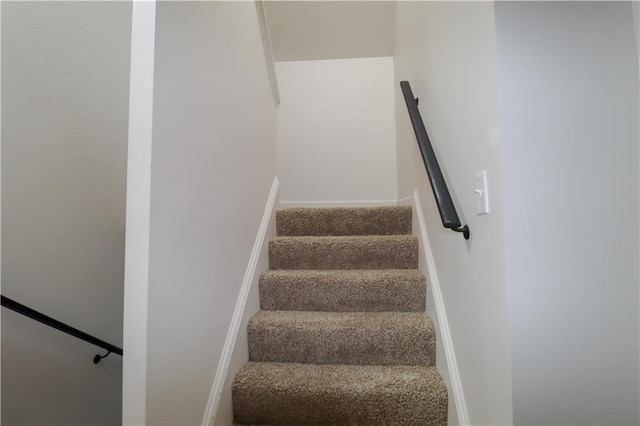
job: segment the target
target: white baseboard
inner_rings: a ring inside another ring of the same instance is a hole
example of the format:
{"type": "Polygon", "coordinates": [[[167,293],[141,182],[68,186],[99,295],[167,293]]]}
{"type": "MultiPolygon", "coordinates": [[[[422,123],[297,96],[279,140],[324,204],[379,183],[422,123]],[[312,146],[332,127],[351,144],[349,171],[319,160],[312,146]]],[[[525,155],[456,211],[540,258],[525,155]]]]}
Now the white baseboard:
{"type": "Polygon", "coordinates": [[[398,206],[412,206],[414,201],[414,197],[413,195],[409,195],[411,196],[404,197],[397,200],[396,202],[398,206]]]}
{"type": "Polygon", "coordinates": [[[257,263],[260,257],[271,219],[275,210],[279,183],[278,178],[275,177],[270,191],[261,222],[243,279],[241,289],[236,304],[230,325],[223,348],[222,355],[219,362],[205,413],[202,424],[205,426],[211,425],[217,412],[231,360],[238,333],[240,329],[252,283],[255,279],[257,263]]]}
{"type": "Polygon", "coordinates": [[[281,201],[280,206],[284,208],[303,207],[374,207],[394,205],[398,205],[399,199],[387,199],[385,200],[343,200],[339,201],[335,200],[321,201],[281,201]]]}
{"type": "Polygon", "coordinates": [[[447,318],[445,306],[440,286],[439,280],[427,230],[426,224],[420,199],[416,189],[413,195],[414,211],[418,224],[418,236],[421,240],[422,245],[424,249],[424,260],[425,260],[435,306],[440,335],[445,355],[452,392],[459,423],[461,425],[470,425],[468,413],[459,371],[447,318]]]}

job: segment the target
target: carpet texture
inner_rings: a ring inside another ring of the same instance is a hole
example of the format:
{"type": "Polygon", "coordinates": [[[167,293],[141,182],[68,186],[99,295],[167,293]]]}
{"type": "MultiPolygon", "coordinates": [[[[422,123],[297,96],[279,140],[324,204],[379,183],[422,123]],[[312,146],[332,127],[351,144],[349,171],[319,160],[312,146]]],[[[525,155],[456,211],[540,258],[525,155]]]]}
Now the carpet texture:
{"type": "Polygon", "coordinates": [[[424,312],[426,300],[426,286],[425,277],[416,269],[404,270],[272,270],[261,275],[259,283],[261,310],[316,311],[349,312],[424,312]]]}
{"type": "Polygon", "coordinates": [[[285,425],[315,425],[319,426],[342,425],[447,425],[446,403],[447,399],[446,387],[434,367],[418,366],[369,366],[257,363],[250,362],[237,374],[234,385],[235,393],[234,403],[244,408],[236,411],[235,421],[240,424],[285,425]]]}
{"type": "Polygon", "coordinates": [[[433,322],[425,313],[426,280],[418,268],[418,242],[411,234],[411,207],[379,207],[375,208],[284,209],[276,213],[277,236],[269,242],[270,270],[260,276],[260,310],[248,323],[249,362],[235,376],[232,388],[235,423],[239,425],[301,426],[360,425],[447,425],[448,398],[446,386],[435,368],[435,332],[433,322]]]}
{"type": "Polygon", "coordinates": [[[435,363],[435,335],[432,321],[423,313],[375,312],[347,313],[277,311],[261,311],[250,320],[248,327],[249,358],[254,361],[291,362],[321,364],[422,365],[431,365],[435,363]]]}
{"type": "Polygon", "coordinates": [[[271,269],[287,269],[291,270],[308,269],[416,269],[418,265],[418,242],[415,236],[322,236],[300,237],[277,237],[269,242],[269,260],[271,269]]]}
{"type": "Polygon", "coordinates": [[[410,235],[412,231],[412,218],[411,207],[376,207],[372,208],[293,208],[276,211],[276,229],[277,235],[284,236],[339,236],[362,235],[410,235]]]}

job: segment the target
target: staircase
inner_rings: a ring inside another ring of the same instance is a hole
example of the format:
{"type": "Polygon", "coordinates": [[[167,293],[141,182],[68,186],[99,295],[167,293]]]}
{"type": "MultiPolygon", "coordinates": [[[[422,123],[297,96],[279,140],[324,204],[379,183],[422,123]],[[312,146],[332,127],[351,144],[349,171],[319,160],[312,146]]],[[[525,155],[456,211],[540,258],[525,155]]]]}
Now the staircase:
{"type": "Polygon", "coordinates": [[[269,243],[270,268],[260,279],[260,310],[248,323],[249,362],[234,376],[233,399],[235,422],[241,425],[364,425],[447,425],[447,389],[435,367],[435,332],[432,320],[425,314],[426,280],[418,269],[418,242],[411,234],[411,207],[381,207],[373,208],[284,209],[276,212],[276,237],[269,243]]]}

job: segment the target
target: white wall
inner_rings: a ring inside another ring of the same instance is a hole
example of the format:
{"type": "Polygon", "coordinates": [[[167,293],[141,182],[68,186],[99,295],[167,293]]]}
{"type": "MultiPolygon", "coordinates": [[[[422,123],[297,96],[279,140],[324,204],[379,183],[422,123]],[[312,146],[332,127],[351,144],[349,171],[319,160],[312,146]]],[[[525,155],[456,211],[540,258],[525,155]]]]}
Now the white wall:
{"type": "MultiPolygon", "coordinates": [[[[453,343],[470,423],[474,425],[503,425],[512,423],[508,329],[507,289],[506,284],[500,136],[499,132],[495,30],[493,3],[487,2],[398,2],[396,17],[395,70],[396,106],[398,129],[398,194],[401,198],[411,195],[416,188],[422,202],[453,343]],[[462,235],[443,228],[427,178],[399,86],[400,80],[409,80],[416,96],[420,98],[419,107],[462,222],[470,225],[471,239],[465,243],[462,235]],[[473,188],[473,174],[486,169],[489,175],[491,199],[491,215],[476,216],[473,188]]],[[[460,421],[468,414],[461,413],[460,421]]]]}
{"type": "MultiPolygon", "coordinates": [[[[212,390],[220,392],[220,400],[217,406],[210,401],[212,412],[215,408],[214,418],[212,424],[216,426],[228,426],[233,424],[233,412],[232,389],[234,377],[249,359],[247,325],[251,317],[260,310],[259,287],[259,279],[261,274],[269,269],[269,242],[276,234],[276,209],[278,205],[277,195],[278,183],[274,182],[273,192],[265,210],[261,232],[256,240],[255,251],[255,268],[248,267],[246,279],[248,286],[240,297],[236,304],[237,328],[228,335],[227,340],[229,353],[226,362],[219,365],[217,373],[220,387],[212,390]]],[[[213,398],[218,397],[214,393],[213,398]]],[[[207,418],[207,424],[211,423],[207,418]]]]}
{"type": "Polygon", "coordinates": [[[505,213],[513,379],[514,424],[524,425],[626,425],[638,423],[639,250],[638,245],[639,186],[638,159],[638,70],[631,3],[627,2],[536,2],[514,3],[495,3],[500,77],[500,110],[503,134],[505,213]]]}
{"type": "Polygon", "coordinates": [[[127,351],[123,361],[122,410],[122,423],[126,425],[146,425],[146,396],[148,309],[149,271],[150,201],[153,119],[153,99],[155,40],[155,1],[134,1],[132,9],[131,64],[129,103],[129,138],[128,142],[125,275],[123,343],[127,351]]]}
{"type": "Polygon", "coordinates": [[[278,111],[278,173],[281,183],[281,202],[286,203],[380,200],[388,202],[397,198],[395,151],[395,122],[393,96],[393,59],[389,57],[313,61],[277,62],[276,67],[281,97],[281,104],[278,111]]]}
{"type": "MultiPolygon", "coordinates": [[[[2,199],[2,290],[5,295],[117,345],[122,345],[124,233],[131,3],[114,3],[2,2],[2,199]]],[[[3,309],[2,316],[2,424],[117,424],[121,420],[121,357],[112,355],[96,366],[92,364],[93,356],[102,350],[3,309]]]]}
{"type": "Polygon", "coordinates": [[[201,423],[233,312],[270,189],[276,173],[276,109],[272,98],[256,9],[254,2],[157,2],[156,23],[151,194],[150,268],[149,272],[146,423],[191,425],[201,423]]]}

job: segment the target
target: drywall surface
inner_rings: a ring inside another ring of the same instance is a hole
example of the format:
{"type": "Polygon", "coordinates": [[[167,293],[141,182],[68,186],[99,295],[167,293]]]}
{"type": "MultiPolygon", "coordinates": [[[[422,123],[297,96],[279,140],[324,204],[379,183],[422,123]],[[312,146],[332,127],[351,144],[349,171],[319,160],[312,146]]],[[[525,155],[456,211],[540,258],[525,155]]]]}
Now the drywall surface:
{"type": "MultiPolygon", "coordinates": [[[[131,2],[2,2],[2,288],[3,294],[118,346],[122,344],[123,282],[126,171],[131,2]]],[[[121,358],[113,355],[96,365],[91,364],[93,356],[104,351],[2,309],[2,424],[118,424],[121,419],[121,358]]]]}
{"type": "Polygon", "coordinates": [[[276,1],[268,0],[265,5],[275,61],[288,61],[342,59],[362,57],[381,57],[393,55],[393,36],[395,1],[276,1]]]}
{"type": "Polygon", "coordinates": [[[147,424],[188,425],[201,424],[224,343],[276,170],[276,108],[273,102],[255,3],[251,2],[157,2],[156,23],[151,200],[151,214],[147,367],[147,424]]]}
{"type": "MultiPolygon", "coordinates": [[[[632,2],[632,6],[634,21],[634,26],[636,42],[636,52],[638,59],[638,70],[640,75],[640,4],[636,1],[632,2]]],[[[639,107],[640,112],[640,84],[639,86],[639,95],[638,99],[639,107]]],[[[638,118],[638,126],[640,130],[640,115],[638,118]]],[[[638,408],[640,418],[640,400],[638,408]]],[[[639,218],[639,224],[640,222],[640,216],[639,218]]],[[[640,267],[640,261],[639,263],[639,269],[640,267]]],[[[639,366],[640,364],[640,358],[639,360],[639,366]]],[[[640,149],[639,154],[640,156],[640,149]]],[[[640,158],[639,163],[640,165],[640,158]]],[[[640,184],[639,187],[640,190],[640,184]]],[[[640,335],[639,338],[640,341],[640,335]]]]}
{"type": "Polygon", "coordinates": [[[278,111],[278,174],[281,184],[281,199],[282,203],[301,202],[367,200],[395,200],[397,196],[396,183],[394,94],[393,81],[393,59],[389,57],[317,61],[277,62],[276,67],[281,97],[281,104],[278,111]]]}
{"type": "MultiPolygon", "coordinates": [[[[2,340],[1,336],[2,324],[2,316],[0,313],[0,362],[1,360],[1,352],[2,340]]],[[[2,8],[0,2],[0,44],[2,38],[1,36],[2,8]]],[[[2,412],[2,407],[1,400],[2,402],[1,382],[0,378],[0,413],[2,412]]],[[[1,81],[2,70],[1,63],[1,52],[0,54],[0,83],[1,81]]],[[[0,135],[1,135],[1,117],[2,117],[1,110],[1,101],[0,104],[0,135]]],[[[1,275],[1,245],[0,243],[0,277],[1,275]]],[[[0,224],[1,222],[1,196],[0,198],[0,224]]],[[[0,295],[2,288],[2,281],[0,278],[0,295]]],[[[1,98],[1,83],[0,85],[0,100],[1,98]]],[[[0,155],[0,170],[1,168],[1,153],[0,155]]],[[[1,187],[1,172],[0,174],[0,189],[1,187]]],[[[0,363],[0,376],[1,378],[1,361],[0,363]]],[[[1,225],[0,227],[0,240],[1,238],[1,225]]],[[[0,154],[1,152],[1,142],[0,144],[0,154]]],[[[0,424],[1,422],[1,414],[0,416],[0,424]]],[[[0,142],[2,138],[1,136],[0,137],[0,142]]],[[[2,50],[0,46],[0,52],[2,50]]]]}
{"type": "Polygon", "coordinates": [[[627,2],[496,2],[496,16],[500,82],[500,110],[503,134],[505,212],[511,336],[514,425],[626,425],[638,423],[638,302],[639,260],[638,237],[639,194],[638,151],[638,69],[631,3],[627,2]]]}
{"type": "Polygon", "coordinates": [[[155,1],[134,1],[132,9],[131,49],[130,95],[129,100],[129,129],[127,175],[127,189],[124,312],[123,343],[126,348],[126,356],[123,360],[122,410],[122,422],[126,425],[146,425],[147,334],[149,269],[150,199],[152,147],[155,22],[155,1]]]}
{"type": "Polygon", "coordinates": [[[272,44],[267,21],[265,6],[265,0],[255,0],[263,45],[263,49],[267,65],[273,98],[276,105],[279,105],[280,99],[274,60],[272,44]]]}
{"type": "Polygon", "coordinates": [[[498,114],[497,67],[493,3],[488,2],[398,2],[396,16],[395,73],[397,128],[398,196],[403,199],[417,189],[420,197],[435,261],[465,399],[456,404],[466,403],[470,425],[503,425],[511,423],[511,386],[508,331],[507,285],[506,281],[500,135],[498,114]],[[409,80],[419,101],[419,107],[462,222],[470,225],[471,239],[467,241],[459,234],[443,228],[408,116],[407,109],[398,84],[402,80],[409,80]],[[473,175],[485,169],[489,174],[491,214],[476,216],[473,175]]]}
{"type": "Polygon", "coordinates": [[[225,381],[223,382],[221,398],[212,425],[217,426],[227,426],[233,424],[233,412],[232,389],[234,377],[249,359],[247,325],[251,317],[260,310],[259,287],[259,279],[261,274],[269,269],[269,240],[276,236],[276,228],[275,213],[277,205],[277,192],[271,210],[265,209],[265,219],[268,220],[268,225],[263,234],[258,235],[264,239],[259,249],[255,270],[251,279],[249,292],[247,293],[244,308],[235,341],[231,342],[232,346],[232,353],[228,363],[225,381]]]}
{"type": "Polygon", "coordinates": [[[632,1],[631,4],[632,4],[632,8],[634,20],[634,28],[636,40],[636,49],[640,49],[640,5],[638,2],[632,1]]]}

